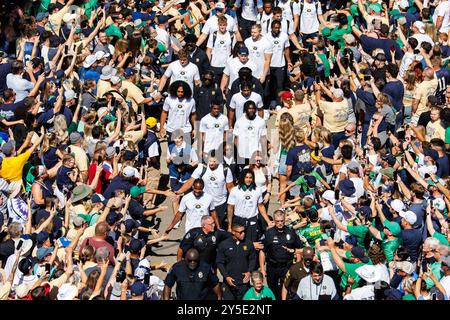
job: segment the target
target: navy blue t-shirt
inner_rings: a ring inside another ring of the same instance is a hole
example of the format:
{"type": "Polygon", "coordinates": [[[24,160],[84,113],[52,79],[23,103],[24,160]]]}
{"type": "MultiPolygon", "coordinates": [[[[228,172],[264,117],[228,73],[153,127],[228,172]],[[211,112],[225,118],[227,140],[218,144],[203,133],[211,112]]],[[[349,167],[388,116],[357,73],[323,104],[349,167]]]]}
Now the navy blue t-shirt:
{"type": "Polygon", "coordinates": [[[384,51],[387,61],[392,61],[391,55],[390,48],[394,46],[395,52],[395,60],[401,60],[403,56],[403,53],[396,41],[389,39],[378,39],[370,37],[366,35],[361,35],[360,39],[363,50],[369,54],[371,54],[374,49],[380,48],[384,51]]]}
{"type": "MultiPolygon", "coordinates": [[[[321,152],[323,156],[329,158],[333,158],[335,151],[335,149],[333,145],[328,146],[330,147],[323,148],[321,152]]],[[[331,173],[332,171],[332,165],[325,162],[322,162],[325,166],[327,174],[331,173]]]]}
{"type": "Polygon", "coordinates": [[[50,169],[54,167],[59,161],[58,157],[56,153],[57,152],[57,148],[55,147],[51,147],[48,151],[43,154],[43,164],[47,167],[45,168],[50,169]]]}
{"type": "Polygon", "coordinates": [[[292,166],[292,171],[290,181],[295,181],[300,175],[300,171],[305,165],[310,163],[310,155],[311,151],[310,147],[306,145],[298,146],[293,148],[288,152],[286,160],[286,166],[292,166]]]}
{"type": "Polygon", "coordinates": [[[404,87],[403,83],[400,81],[391,81],[386,83],[385,87],[383,88],[382,92],[390,96],[392,104],[397,111],[399,111],[403,109],[403,105],[404,87]]]}
{"type": "Polygon", "coordinates": [[[116,176],[111,182],[105,191],[103,195],[106,199],[110,199],[115,191],[120,189],[125,191],[125,193],[129,193],[130,190],[134,185],[127,181],[122,180],[122,176],[116,176]]]}
{"type": "Polygon", "coordinates": [[[448,156],[447,155],[443,155],[445,156],[438,158],[437,163],[437,171],[436,175],[440,178],[442,178],[447,177],[450,173],[450,169],[448,156]]]}
{"type": "Polygon", "coordinates": [[[359,88],[355,91],[357,96],[365,105],[365,117],[364,121],[365,123],[369,123],[373,116],[377,111],[376,106],[376,99],[375,95],[371,92],[362,90],[363,89],[359,88]]]}
{"type": "Polygon", "coordinates": [[[420,229],[406,229],[401,231],[401,236],[403,240],[403,245],[407,250],[410,256],[411,260],[411,262],[414,262],[418,260],[419,254],[419,248],[422,242],[422,233],[420,229]]]}
{"type": "Polygon", "coordinates": [[[445,91],[447,87],[450,83],[450,70],[447,68],[442,68],[436,72],[436,76],[438,81],[438,85],[436,91],[436,96],[439,100],[441,104],[445,102],[445,91]]]}
{"type": "Polygon", "coordinates": [[[7,63],[0,64],[0,95],[3,95],[4,91],[8,88],[6,84],[6,78],[9,73],[11,73],[11,63],[9,62],[7,63]]]}
{"type": "Polygon", "coordinates": [[[24,100],[21,100],[21,101],[14,103],[0,105],[0,117],[5,119],[9,121],[13,121],[15,120],[14,115],[14,111],[18,108],[23,108],[25,104],[24,105],[24,100]]]}
{"type": "Polygon", "coordinates": [[[136,220],[141,220],[144,218],[144,214],[145,210],[143,206],[137,201],[135,199],[131,199],[129,206],[128,211],[131,217],[136,220]]]}

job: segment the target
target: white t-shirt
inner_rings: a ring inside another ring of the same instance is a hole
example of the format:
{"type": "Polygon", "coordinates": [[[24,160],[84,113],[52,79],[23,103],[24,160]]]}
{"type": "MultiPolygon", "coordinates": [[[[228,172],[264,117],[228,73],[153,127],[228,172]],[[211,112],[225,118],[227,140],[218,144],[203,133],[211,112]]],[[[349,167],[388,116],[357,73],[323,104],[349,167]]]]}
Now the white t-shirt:
{"type": "Polygon", "coordinates": [[[418,41],[418,47],[420,47],[422,42],[427,42],[433,45],[434,43],[432,39],[429,35],[425,34],[419,34],[421,33],[411,36],[414,38],[418,41]]]}
{"type": "Polygon", "coordinates": [[[178,60],[169,64],[167,69],[164,74],[166,77],[170,78],[170,83],[179,80],[184,81],[190,85],[192,92],[194,87],[194,81],[199,81],[200,77],[198,67],[193,63],[189,62],[186,66],[182,66],[179,60],[178,60]]]}
{"type": "Polygon", "coordinates": [[[438,18],[439,17],[443,17],[443,19],[439,32],[443,33],[447,33],[450,29],[450,1],[441,1],[439,5],[435,8],[434,14],[432,18],[435,26],[438,18]]]}
{"type": "Polygon", "coordinates": [[[313,0],[310,4],[308,1],[304,1],[303,10],[300,16],[300,32],[306,34],[311,34],[319,31],[319,24],[318,15],[322,15],[322,11],[320,3],[316,5],[313,0]]]}
{"type": "Polygon", "coordinates": [[[231,191],[227,203],[230,205],[234,205],[234,215],[242,218],[249,219],[254,217],[258,215],[258,204],[263,203],[262,193],[260,190],[256,189],[250,191],[248,190],[245,191],[237,186],[235,186],[231,191]]]}
{"type": "Polygon", "coordinates": [[[233,133],[238,139],[238,155],[243,158],[250,159],[254,152],[262,150],[261,139],[263,136],[267,136],[266,123],[261,117],[257,116],[253,120],[249,120],[245,114],[236,121],[233,133]]]}
{"type": "MultiPolygon", "coordinates": [[[[161,28],[158,26],[154,28],[157,34],[155,38],[156,41],[161,43],[166,44],[169,42],[169,34],[166,30],[161,28]]],[[[165,49],[168,50],[168,48],[165,49]]]]}
{"type": "Polygon", "coordinates": [[[346,295],[343,300],[375,300],[374,285],[367,285],[362,287],[358,288],[352,290],[350,294],[346,295]]]}
{"type": "Polygon", "coordinates": [[[446,295],[449,296],[450,294],[450,276],[446,276],[442,278],[441,278],[440,282],[441,284],[444,288],[446,292],[446,295]]]}
{"type": "Polygon", "coordinates": [[[237,78],[238,80],[238,74],[239,70],[243,67],[247,67],[251,69],[253,75],[257,69],[257,67],[255,63],[254,63],[252,59],[248,59],[248,60],[245,64],[240,61],[238,56],[234,58],[228,59],[224,70],[223,73],[229,76],[228,90],[229,89],[231,89],[232,84],[237,78]]]}
{"type": "Polygon", "coordinates": [[[224,135],[224,131],[229,129],[228,120],[225,115],[221,114],[216,118],[211,115],[212,114],[207,114],[201,119],[200,124],[200,132],[205,134],[204,141],[204,147],[203,152],[207,153],[212,150],[217,150],[223,142],[224,135]]]}
{"type": "Polygon", "coordinates": [[[380,275],[380,280],[388,283],[390,282],[390,278],[389,271],[386,265],[380,263],[374,266],[379,271],[380,275]]]}
{"type": "Polygon", "coordinates": [[[365,195],[364,183],[362,179],[360,178],[350,178],[351,181],[353,181],[355,189],[356,190],[355,193],[356,198],[360,198],[365,195]]]}
{"type": "Polygon", "coordinates": [[[273,52],[270,67],[285,67],[286,63],[284,52],[285,48],[288,48],[290,45],[288,36],[284,33],[281,32],[277,38],[273,37],[272,33],[270,33],[266,36],[272,45],[272,48],[273,52]]]}
{"type": "Polygon", "coordinates": [[[284,1],[276,0],[274,3],[274,7],[280,7],[282,10],[282,16],[284,19],[288,19],[292,21],[293,23],[293,19],[294,15],[299,15],[300,13],[300,8],[298,3],[291,0],[284,1]]]}
{"type": "Polygon", "coordinates": [[[208,39],[207,47],[212,49],[211,54],[211,67],[224,68],[228,59],[231,54],[232,47],[236,41],[235,37],[230,36],[232,35],[227,31],[223,34],[218,31],[214,31],[208,39]]]}
{"type": "Polygon", "coordinates": [[[13,102],[19,102],[26,98],[31,90],[34,88],[34,84],[30,81],[23,79],[21,75],[15,75],[11,73],[9,73],[6,77],[6,81],[7,87],[13,90],[16,94],[15,101],[13,102]]]}
{"type": "MultiPolygon", "coordinates": [[[[202,32],[202,33],[206,34],[210,36],[214,31],[218,31],[219,27],[218,26],[218,18],[216,14],[208,19],[203,27],[202,32]]],[[[238,27],[237,22],[234,18],[227,14],[224,15],[227,19],[227,31],[231,31],[234,32],[238,31],[238,27]]]]}
{"type": "Polygon", "coordinates": [[[270,32],[271,30],[271,26],[272,18],[273,14],[271,13],[268,15],[264,12],[258,14],[256,23],[261,25],[261,33],[264,35],[270,32]]]}
{"type": "Polygon", "coordinates": [[[419,55],[413,53],[407,52],[406,51],[402,59],[399,69],[399,73],[400,77],[403,77],[411,64],[414,60],[418,60],[420,61],[422,59],[418,59],[419,55]]]}
{"type": "MultiPolygon", "coordinates": [[[[256,7],[255,5],[255,1],[253,0],[242,0],[242,18],[251,21],[256,21],[257,16],[258,12],[257,8],[262,8],[263,4],[262,0],[256,0],[256,7]]],[[[236,0],[235,4],[237,7],[241,7],[241,0],[236,0]]]]}
{"type": "Polygon", "coordinates": [[[248,97],[244,97],[240,91],[232,96],[230,103],[230,108],[235,110],[236,119],[238,119],[242,117],[244,113],[244,104],[248,101],[253,101],[256,105],[257,109],[261,109],[263,106],[263,102],[261,97],[258,93],[252,92],[251,93],[248,97]]]}
{"type": "Polygon", "coordinates": [[[180,202],[179,212],[186,214],[185,234],[186,233],[193,228],[201,227],[201,219],[204,215],[208,215],[216,208],[213,204],[213,197],[205,192],[198,198],[191,192],[183,197],[180,202]]]}
{"type": "Polygon", "coordinates": [[[273,50],[272,47],[272,43],[268,40],[266,36],[263,35],[260,39],[256,41],[251,37],[247,38],[244,43],[249,50],[249,58],[255,62],[257,68],[254,73],[253,76],[258,79],[260,78],[262,74],[264,69],[265,57],[266,54],[272,54],[273,50]]]}
{"type": "Polygon", "coordinates": [[[167,132],[172,132],[178,129],[183,129],[184,132],[187,133],[192,131],[192,126],[189,120],[191,114],[195,112],[195,102],[193,98],[181,100],[179,98],[170,96],[165,99],[163,107],[164,111],[168,112],[166,127],[167,132]]]}
{"type": "MultiPolygon", "coordinates": [[[[224,172],[224,168],[222,164],[220,164],[215,170],[211,170],[208,165],[202,179],[205,183],[205,187],[204,191],[208,194],[213,197],[213,203],[215,207],[222,205],[227,199],[227,194],[226,183],[233,183],[233,178],[231,170],[227,169],[225,178],[224,172]]],[[[204,165],[199,165],[192,174],[191,177],[195,179],[199,179],[203,171],[204,165]]]]}

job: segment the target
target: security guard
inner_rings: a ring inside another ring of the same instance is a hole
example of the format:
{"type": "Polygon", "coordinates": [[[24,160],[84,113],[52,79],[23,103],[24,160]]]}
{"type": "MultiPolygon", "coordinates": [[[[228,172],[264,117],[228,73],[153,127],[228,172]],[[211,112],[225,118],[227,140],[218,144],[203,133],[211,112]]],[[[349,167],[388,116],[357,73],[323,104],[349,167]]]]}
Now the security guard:
{"type": "Polygon", "coordinates": [[[281,291],[283,282],[285,278],[286,274],[293,262],[295,250],[301,248],[301,241],[296,233],[285,225],[285,213],[280,210],[274,211],[274,217],[275,227],[267,230],[263,238],[264,250],[260,250],[260,269],[264,272],[264,261],[267,265],[267,282],[269,287],[273,292],[279,301],[281,298],[281,291]]]}
{"type": "Polygon", "coordinates": [[[250,287],[249,283],[251,272],[255,270],[256,264],[256,251],[252,242],[248,240],[245,240],[245,226],[238,224],[233,224],[231,228],[232,233],[232,237],[225,240],[219,244],[216,263],[222,275],[224,280],[223,294],[225,300],[241,300],[250,287]]]}
{"type": "Polygon", "coordinates": [[[182,240],[177,255],[177,260],[180,261],[185,256],[189,249],[193,248],[198,249],[200,260],[210,265],[214,268],[215,266],[217,249],[220,242],[231,237],[231,234],[222,230],[215,230],[215,221],[210,215],[204,215],[201,220],[201,227],[191,229],[182,240]]]}
{"type": "Polygon", "coordinates": [[[292,265],[289,269],[284,280],[282,291],[282,300],[291,300],[296,298],[297,289],[300,282],[303,278],[309,275],[310,271],[311,264],[315,256],[315,249],[311,247],[305,247],[302,251],[301,260],[292,265]]]}
{"type": "Polygon", "coordinates": [[[218,299],[222,300],[222,293],[220,289],[219,280],[212,270],[211,266],[199,260],[199,252],[195,249],[191,249],[187,252],[185,260],[175,263],[172,268],[168,273],[164,282],[165,284],[163,292],[163,300],[169,300],[172,287],[176,284],[176,295],[178,300],[204,300],[212,288],[218,299]]]}

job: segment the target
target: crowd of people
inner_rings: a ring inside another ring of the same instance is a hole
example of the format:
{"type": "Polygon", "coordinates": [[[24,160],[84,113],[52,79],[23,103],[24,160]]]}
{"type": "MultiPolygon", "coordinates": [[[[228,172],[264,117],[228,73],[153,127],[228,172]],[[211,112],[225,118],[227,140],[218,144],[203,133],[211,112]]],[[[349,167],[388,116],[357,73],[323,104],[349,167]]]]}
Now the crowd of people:
{"type": "Polygon", "coordinates": [[[448,300],[450,295],[450,161],[450,0],[239,0],[228,2],[221,0],[22,0],[1,2],[0,23],[0,300],[134,300],[183,299],[234,300],[448,300]],[[177,240],[172,230],[183,229],[174,264],[152,262],[155,252],[169,240],[177,240]]]}

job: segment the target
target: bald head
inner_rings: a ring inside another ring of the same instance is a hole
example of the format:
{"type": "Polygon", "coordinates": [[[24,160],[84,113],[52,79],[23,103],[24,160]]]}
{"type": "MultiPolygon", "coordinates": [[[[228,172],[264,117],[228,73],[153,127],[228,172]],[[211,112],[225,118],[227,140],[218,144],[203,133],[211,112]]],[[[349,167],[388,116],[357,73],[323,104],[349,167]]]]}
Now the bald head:
{"type": "Polygon", "coordinates": [[[193,248],[191,249],[189,249],[186,254],[186,259],[189,260],[198,260],[199,258],[199,253],[197,249],[193,248]]]}
{"type": "Polygon", "coordinates": [[[311,259],[311,261],[314,257],[315,253],[315,249],[311,247],[307,247],[303,249],[303,253],[302,255],[304,259],[311,259]]]}

